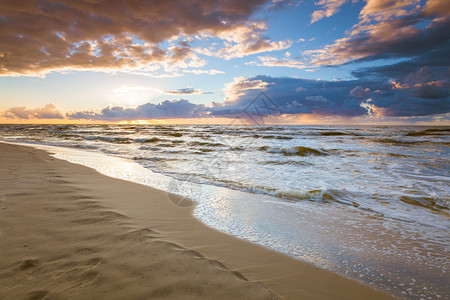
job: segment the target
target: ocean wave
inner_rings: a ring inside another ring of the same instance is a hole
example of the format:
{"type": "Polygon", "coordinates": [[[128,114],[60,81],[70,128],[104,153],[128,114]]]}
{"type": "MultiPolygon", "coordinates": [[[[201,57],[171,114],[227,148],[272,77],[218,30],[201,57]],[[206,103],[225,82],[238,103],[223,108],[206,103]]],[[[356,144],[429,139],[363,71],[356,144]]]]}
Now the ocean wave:
{"type": "Polygon", "coordinates": [[[156,145],[159,147],[165,147],[172,148],[173,146],[173,144],[165,143],[160,143],[156,145]]]}
{"type": "Polygon", "coordinates": [[[71,125],[59,125],[61,126],[56,126],[54,130],[55,131],[65,131],[73,128],[73,126],[71,125]]]}
{"type": "Polygon", "coordinates": [[[331,150],[326,150],[326,151],[322,149],[320,150],[312,148],[301,146],[291,147],[279,148],[267,146],[261,146],[257,148],[256,149],[260,151],[265,151],[269,153],[278,153],[282,154],[286,156],[324,156],[337,153],[341,153],[339,151],[330,149],[331,150]]]}
{"type": "Polygon", "coordinates": [[[100,151],[106,154],[108,154],[119,155],[120,153],[120,152],[109,149],[100,149],[100,151]]]}
{"type": "Polygon", "coordinates": [[[337,131],[328,131],[324,132],[319,132],[320,135],[325,136],[338,136],[349,135],[349,134],[337,131]]]}
{"type": "Polygon", "coordinates": [[[174,137],[182,137],[183,135],[183,133],[179,132],[172,132],[168,133],[165,133],[166,135],[174,137]]]}
{"type": "Polygon", "coordinates": [[[414,196],[416,197],[410,196],[402,196],[398,199],[405,203],[416,206],[420,206],[431,210],[437,212],[442,212],[442,210],[449,210],[450,208],[450,202],[448,198],[447,199],[443,198],[442,199],[436,198],[426,197],[414,196]]]}
{"type": "Polygon", "coordinates": [[[450,133],[450,128],[441,128],[437,129],[435,128],[432,128],[428,129],[424,129],[426,130],[408,132],[406,135],[407,136],[419,136],[438,135],[449,135],[450,133]]]}
{"type": "Polygon", "coordinates": [[[129,144],[133,142],[133,140],[129,138],[115,137],[94,136],[85,136],[87,137],[82,137],[86,140],[95,141],[99,141],[112,143],[119,144],[129,144]]]}
{"type": "Polygon", "coordinates": [[[140,145],[139,150],[146,150],[153,151],[157,151],[161,150],[160,148],[156,147],[145,146],[141,146],[140,145]]]}
{"type": "Polygon", "coordinates": [[[237,147],[230,147],[229,149],[232,151],[243,151],[244,149],[244,148],[240,146],[235,146],[237,147]]]}
{"type": "Polygon", "coordinates": [[[129,125],[119,125],[119,126],[118,128],[127,130],[131,130],[136,129],[136,126],[132,125],[131,126],[129,125]]]}
{"type": "Polygon", "coordinates": [[[146,138],[134,139],[135,142],[142,143],[154,143],[163,141],[162,139],[155,137],[151,137],[153,138],[146,138]]]}
{"type": "Polygon", "coordinates": [[[279,136],[271,135],[264,135],[254,134],[247,137],[257,138],[268,139],[290,140],[294,139],[293,137],[289,136],[283,136],[277,135],[279,136]]]}
{"type": "Polygon", "coordinates": [[[216,150],[205,148],[201,148],[199,149],[195,149],[194,155],[195,154],[201,154],[210,152],[214,152],[216,150]]]}
{"type": "Polygon", "coordinates": [[[211,136],[210,135],[201,133],[202,134],[195,134],[191,135],[191,137],[200,138],[207,140],[210,140],[211,138],[211,136]]]}
{"type": "Polygon", "coordinates": [[[133,160],[138,161],[160,161],[175,160],[173,159],[166,158],[154,157],[146,157],[140,156],[136,156],[132,158],[133,160]]]}
{"type": "Polygon", "coordinates": [[[306,166],[310,166],[314,164],[308,162],[302,161],[296,161],[292,160],[284,161],[277,161],[271,160],[273,161],[265,161],[264,164],[273,165],[293,165],[306,166]]]}
{"type": "Polygon", "coordinates": [[[279,190],[275,192],[276,196],[283,199],[296,200],[306,200],[326,202],[335,201],[339,201],[339,197],[343,197],[343,192],[336,190],[317,189],[317,190],[304,191],[292,190],[279,190]]]}
{"type": "Polygon", "coordinates": [[[395,146],[405,146],[426,145],[436,146],[440,145],[445,146],[449,146],[450,142],[438,140],[428,141],[420,140],[422,141],[407,141],[395,139],[387,138],[383,138],[385,139],[374,139],[375,142],[380,143],[387,144],[395,146]]]}
{"type": "Polygon", "coordinates": [[[298,147],[277,148],[267,147],[269,148],[262,147],[259,149],[264,149],[269,153],[280,153],[287,156],[323,156],[328,155],[328,153],[324,151],[311,148],[302,146],[296,146],[298,147]]]}
{"type": "Polygon", "coordinates": [[[65,134],[58,134],[57,137],[70,140],[82,140],[85,139],[81,136],[76,134],[67,133],[63,133],[65,134]]]}
{"type": "Polygon", "coordinates": [[[424,142],[422,141],[406,141],[389,138],[384,138],[382,139],[374,139],[375,142],[380,143],[388,144],[393,145],[412,146],[412,145],[421,144],[424,142]]]}
{"type": "Polygon", "coordinates": [[[97,147],[96,146],[88,145],[72,144],[70,144],[66,146],[73,148],[86,149],[97,149],[97,147]]]}
{"type": "Polygon", "coordinates": [[[130,131],[102,131],[102,134],[109,136],[127,135],[134,135],[137,133],[133,131],[132,132],[130,131]]]}
{"type": "Polygon", "coordinates": [[[248,184],[242,182],[213,178],[210,183],[229,188],[257,194],[267,195],[288,201],[312,201],[326,203],[334,202],[346,205],[351,205],[355,206],[354,202],[347,200],[353,197],[349,192],[333,189],[319,189],[306,191],[302,191],[293,189],[287,190],[280,190],[272,187],[248,184]]]}
{"type": "Polygon", "coordinates": [[[156,130],[164,130],[162,131],[168,130],[172,130],[175,128],[172,126],[165,126],[161,125],[157,125],[151,128],[154,128],[156,130]]]}
{"type": "Polygon", "coordinates": [[[189,145],[192,146],[201,146],[216,147],[220,147],[225,146],[225,145],[221,143],[216,143],[206,142],[192,141],[194,142],[189,142],[189,145]]]}
{"type": "Polygon", "coordinates": [[[410,155],[395,153],[383,153],[383,155],[388,157],[403,158],[411,157],[410,155]]]}
{"type": "Polygon", "coordinates": [[[256,130],[259,131],[281,131],[286,130],[282,127],[276,126],[263,126],[265,127],[260,127],[256,130]]]}
{"type": "Polygon", "coordinates": [[[291,140],[295,138],[288,136],[287,136],[275,136],[275,139],[284,140],[291,140]]]}

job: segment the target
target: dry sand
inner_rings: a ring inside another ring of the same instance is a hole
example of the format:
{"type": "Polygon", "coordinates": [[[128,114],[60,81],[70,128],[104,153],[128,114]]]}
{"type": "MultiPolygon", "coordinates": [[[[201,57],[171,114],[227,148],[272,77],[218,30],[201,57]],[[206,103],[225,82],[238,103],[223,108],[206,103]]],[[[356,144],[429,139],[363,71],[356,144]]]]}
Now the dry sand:
{"type": "Polygon", "coordinates": [[[0,143],[0,299],[241,299],[360,299],[393,299],[364,285],[264,248],[235,238],[206,227],[192,216],[192,208],[183,208],[173,205],[165,192],[148,187],[104,176],[91,169],[52,158],[46,152],[28,147],[0,143]]]}

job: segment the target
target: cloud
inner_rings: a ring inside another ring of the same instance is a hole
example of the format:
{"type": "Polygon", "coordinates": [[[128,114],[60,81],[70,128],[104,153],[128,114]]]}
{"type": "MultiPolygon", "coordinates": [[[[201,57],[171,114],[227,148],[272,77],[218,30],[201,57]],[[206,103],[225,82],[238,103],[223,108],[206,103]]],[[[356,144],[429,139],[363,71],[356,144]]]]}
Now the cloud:
{"type": "Polygon", "coordinates": [[[323,96],[321,95],[317,95],[319,96],[306,96],[305,99],[307,101],[317,102],[328,103],[331,101],[329,100],[323,96]]]}
{"type": "Polygon", "coordinates": [[[255,99],[263,92],[268,96],[280,112],[284,114],[303,114],[334,115],[353,116],[366,114],[366,111],[360,107],[361,100],[353,97],[349,96],[349,91],[355,87],[356,81],[344,82],[333,82],[303,79],[297,78],[277,78],[266,76],[257,76],[252,78],[238,77],[232,83],[228,84],[225,90],[228,101],[226,101],[224,106],[212,109],[211,115],[235,115],[242,114],[245,109],[254,104],[255,99]]]}
{"type": "Polygon", "coordinates": [[[379,21],[393,18],[394,17],[401,17],[410,15],[412,13],[408,10],[411,8],[418,8],[417,6],[421,0],[401,0],[397,1],[385,0],[369,0],[365,6],[360,13],[360,17],[364,22],[368,22],[372,19],[379,21]]]}
{"type": "Polygon", "coordinates": [[[437,17],[442,15],[449,16],[450,14],[450,5],[448,1],[438,0],[429,0],[425,5],[422,12],[423,15],[431,17],[437,17]]]}
{"type": "Polygon", "coordinates": [[[184,89],[172,90],[164,91],[165,94],[176,95],[184,95],[201,94],[211,94],[211,92],[204,92],[199,89],[189,88],[182,88],[184,89]]]}
{"type": "Polygon", "coordinates": [[[409,60],[405,60],[401,62],[389,65],[373,67],[362,68],[352,72],[352,75],[358,78],[368,78],[376,80],[387,78],[397,81],[401,81],[406,76],[411,73],[417,72],[420,68],[427,67],[432,72],[434,80],[441,78],[448,78],[450,74],[448,66],[450,66],[450,57],[448,54],[449,49],[445,47],[429,51],[425,54],[415,57],[409,60]]]}
{"type": "Polygon", "coordinates": [[[338,12],[341,6],[350,0],[319,0],[321,1],[315,3],[315,5],[324,7],[322,8],[324,9],[317,10],[313,12],[312,16],[311,23],[314,23],[325,17],[330,17],[338,12]]]}
{"type": "Polygon", "coordinates": [[[10,119],[63,119],[64,117],[57,109],[54,104],[49,103],[43,107],[30,109],[25,107],[14,107],[10,108],[3,112],[1,116],[10,119]]]}
{"type": "Polygon", "coordinates": [[[365,98],[369,97],[370,93],[370,89],[369,88],[363,89],[362,87],[358,86],[354,87],[349,93],[350,96],[361,98],[365,98]]]}
{"type": "Polygon", "coordinates": [[[218,74],[222,74],[225,72],[218,70],[214,69],[208,70],[197,69],[193,69],[191,70],[183,70],[183,72],[188,73],[192,73],[198,75],[203,74],[214,75],[218,74]]]}
{"type": "Polygon", "coordinates": [[[265,87],[272,84],[261,79],[255,78],[237,77],[230,83],[226,85],[224,90],[226,94],[225,102],[228,103],[233,102],[237,100],[242,96],[246,95],[247,93],[251,93],[263,91],[267,88],[265,87]]]}
{"type": "Polygon", "coordinates": [[[232,58],[238,58],[258,53],[282,50],[291,47],[292,41],[288,40],[282,41],[275,41],[271,42],[269,38],[263,35],[267,29],[265,23],[253,21],[252,23],[234,26],[232,31],[223,31],[216,36],[224,41],[224,46],[218,49],[214,47],[206,48],[196,48],[195,51],[208,56],[213,56],[223,58],[228,60],[232,58]]]}
{"type": "Polygon", "coordinates": [[[448,113],[450,109],[450,68],[450,59],[448,55],[450,51],[450,6],[446,0],[429,0],[423,5],[417,0],[390,1],[386,0],[368,0],[360,15],[360,21],[348,32],[348,36],[338,40],[333,44],[318,50],[306,51],[302,55],[309,55],[308,63],[319,66],[335,66],[353,62],[372,61],[383,59],[402,59],[403,61],[388,65],[362,68],[351,73],[357,78],[355,88],[350,91],[349,96],[355,97],[361,100],[360,105],[370,117],[378,118],[383,117],[421,117],[448,113]]]}
{"type": "Polygon", "coordinates": [[[225,91],[228,99],[223,106],[219,106],[211,108],[211,115],[222,116],[230,116],[242,114],[249,106],[258,105],[258,98],[263,91],[282,114],[312,114],[326,116],[333,116],[354,117],[358,116],[387,117],[398,117],[427,116],[446,113],[450,112],[450,96],[448,83],[436,83],[424,82],[430,78],[423,71],[410,77],[410,85],[398,89],[391,81],[356,80],[338,81],[311,80],[298,78],[275,78],[267,76],[258,76],[250,78],[238,77],[231,83],[227,85],[225,91]]]}
{"type": "Polygon", "coordinates": [[[448,54],[449,48],[450,33],[448,29],[450,25],[450,11],[447,0],[429,0],[422,8],[417,0],[388,1],[384,0],[369,0],[360,13],[360,21],[348,33],[347,37],[336,40],[334,44],[328,45],[321,49],[306,51],[302,54],[309,56],[309,63],[319,66],[331,66],[358,61],[369,61],[381,59],[404,58],[411,58],[423,56],[428,54],[436,49],[445,48],[448,54]]]}
{"type": "MultiPolygon", "coordinates": [[[[392,121],[400,117],[420,121],[447,120],[450,113],[450,80],[436,80],[432,69],[426,67],[406,75],[400,81],[361,79],[342,81],[332,81],[263,76],[247,77],[237,77],[223,88],[226,95],[225,101],[220,103],[212,102],[210,106],[193,103],[187,100],[167,100],[157,104],[149,103],[130,108],[120,106],[106,107],[99,111],[83,111],[66,113],[65,117],[70,120],[124,121],[129,120],[164,119],[182,118],[245,117],[245,111],[271,117],[276,116],[310,115],[317,119],[336,118],[344,119],[355,118],[368,118],[388,120],[392,121]]],[[[64,117],[52,103],[40,108],[12,107],[0,115],[10,119],[63,119],[64,117]]],[[[170,91],[163,91],[162,93],[177,95],[203,94],[200,90],[191,87],[170,91]]],[[[127,88],[147,91],[146,87],[132,86],[124,86],[120,91],[127,88]]]]}
{"type": "Polygon", "coordinates": [[[127,85],[122,85],[122,86],[113,90],[114,93],[119,96],[126,96],[132,94],[150,95],[150,94],[154,93],[172,95],[183,95],[204,94],[213,94],[210,92],[205,92],[199,89],[196,89],[191,87],[183,88],[176,90],[162,90],[152,87],[147,86],[127,85]]]}
{"type": "Polygon", "coordinates": [[[126,108],[119,106],[103,108],[100,113],[98,113],[92,111],[74,112],[66,114],[68,119],[77,120],[81,119],[92,120],[117,121],[132,120],[159,119],[186,118],[198,118],[207,116],[207,112],[204,105],[200,105],[194,104],[186,100],[181,99],[179,100],[171,101],[167,100],[157,104],[149,103],[137,106],[136,108],[126,108]]]}
{"type": "Polygon", "coordinates": [[[274,10],[276,10],[291,6],[297,6],[303,1],[295,0],[274,0],[271,2],[273,3],[269,5],[269,9],[274,10]]]}
{"type": "Polygon", "coordinates": [[[297,59],[293,59],[285,58],[279,59],[275,57],[269,56],[257,56],[261,63],[253,62],[252,61],[252,65],[260,66],[275,67],[284,67],[300,69],[304,69],[311,68],[311,65],[309,65],[303,61],[297,59]]]}
{"type": "MultiPolygon", "coordinates": [[[[287,48],[288,42],[272,42],[264,36],[265,24],[252,18],[253,14],[264,7],[269,1],[263,0],[242,1],[238,0],[200,1],[130,1],[124,0],[110,1],[106,0],[82,1],[61,0],[57,2],[40,0],[0,1],[1,16],[0,21],[0,76],[42,76],[51,71],[86,70],[93,70],[105,72],[124,71],[142,74],[146,73],[164,76],[164,72],[174,72],[179,68],[196,68],[204,66],[206,62],[199,57],[189,43],[195,35],[217,36],[227,44],[219,50],[220,55],[227,58],[244,56],[249,54],[287,48]]],[[[282,6],[285,1],[275,1],[276,6],[282,6]]]]}

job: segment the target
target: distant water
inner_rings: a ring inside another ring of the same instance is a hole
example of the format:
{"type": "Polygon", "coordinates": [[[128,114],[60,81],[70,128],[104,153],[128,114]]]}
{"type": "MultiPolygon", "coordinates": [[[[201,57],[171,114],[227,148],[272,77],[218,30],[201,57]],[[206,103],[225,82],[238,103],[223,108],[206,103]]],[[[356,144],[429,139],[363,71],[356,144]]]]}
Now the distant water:
{"type": "Polygon", "coordinates": [[[93,167],[106,174],[147,184],[192,198],[199,202],[194,215],[210,226],[353,278],[372,284],[378,288],[408,299],[450,299],[448,270],[450,259],[450,127],[300,126],[210,126],[178,125],[174,126],[124,125],[1,125],[0,140],[82,149],[86,157],[78,151],[58,150],[61,157],[93,167]],[[125,170],[112,172],[111,168],[124,168],[97,152],[132,160],[143,167],[134,170],[134,177],[125,170]],[[101,164],[103,159],[108,168],[101,164]]]}

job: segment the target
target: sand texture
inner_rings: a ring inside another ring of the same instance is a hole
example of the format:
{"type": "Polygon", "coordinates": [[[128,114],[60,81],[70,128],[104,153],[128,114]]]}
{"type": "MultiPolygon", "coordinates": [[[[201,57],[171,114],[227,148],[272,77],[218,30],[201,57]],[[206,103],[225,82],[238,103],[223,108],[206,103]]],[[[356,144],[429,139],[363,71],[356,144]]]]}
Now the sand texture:
{"type": "Polygon", "coordinates": [[[288,257],[210,229],[194,218],[190,208],[176,207],[169,199],[167,193],[148,187],[104,176],[91,169],[52,158],[46,152],[27,147],[0,143],[0,299],[280,299],[391,299],[391,297],[361,284],[288,257]]]}

